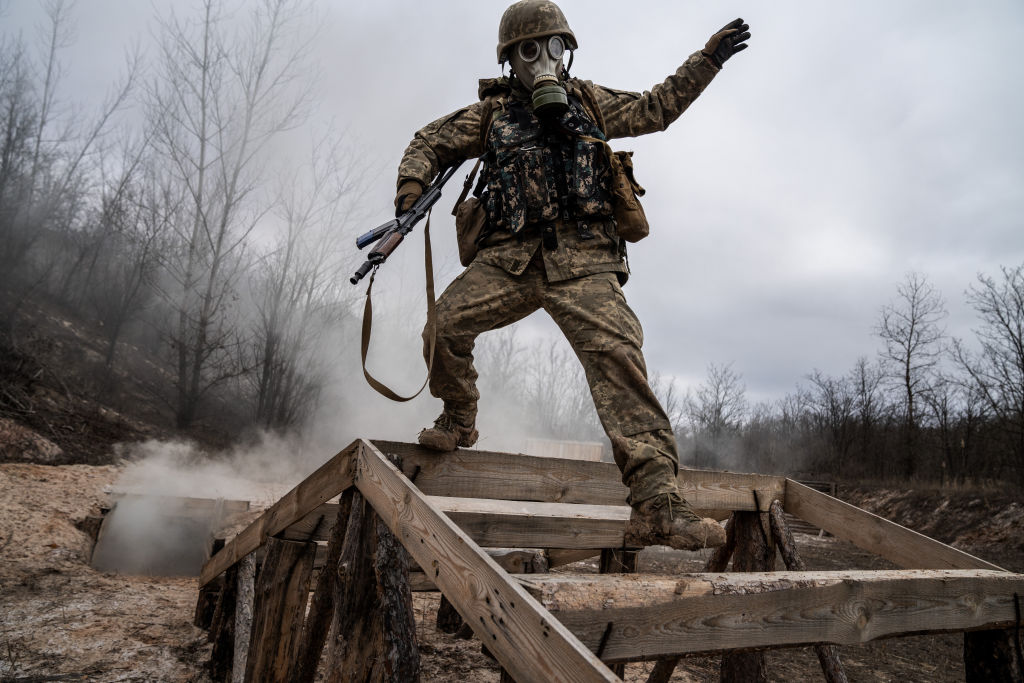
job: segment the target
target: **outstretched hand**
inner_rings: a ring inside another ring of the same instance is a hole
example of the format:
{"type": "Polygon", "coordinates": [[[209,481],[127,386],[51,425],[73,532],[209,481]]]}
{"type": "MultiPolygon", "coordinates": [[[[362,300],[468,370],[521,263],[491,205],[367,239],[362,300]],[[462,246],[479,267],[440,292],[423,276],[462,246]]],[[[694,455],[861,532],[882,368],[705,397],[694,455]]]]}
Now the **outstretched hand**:
{"type": "Polygon", "coordinates": [[[702,52],[711,61],[719,68],[734,54],[748,47],[745,41],[750,38],[749,27],[740,17],[725,26],[710,38],[702,52]]]}

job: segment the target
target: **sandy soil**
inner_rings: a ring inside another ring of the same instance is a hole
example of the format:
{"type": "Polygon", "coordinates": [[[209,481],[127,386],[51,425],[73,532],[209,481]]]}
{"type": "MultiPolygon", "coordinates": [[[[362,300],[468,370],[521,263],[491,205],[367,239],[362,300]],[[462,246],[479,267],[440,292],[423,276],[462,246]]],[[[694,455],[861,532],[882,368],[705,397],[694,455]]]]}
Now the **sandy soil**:
{"type": "MultiPolygon", "coordinates": [[[[204,665],[210,655],[205,633],[191,624],[198,586],[194,578],[161,578],[96,572],[88,564],[93,542],[79,526],[109,504],[107,492],[120,471],[114,466],[2,464],[0,468],[0,641],[0,681],[84,680],[89,681],[207,681],[204,665]]],[[[896,639],[840,650],[851,681],[963,681],[962,638],[956,635],[896,639]]],[[[1020,547],[1022,517],[1020,503],[993,498],[974,505],[935,499],[934,493],[904,503],[908,510],[920,511],[923,499],[931,500],[931,509],[959,510],[957,519],[974,509],[975,522],[951,530],[970,550],[1017,571],[1024,571],[1024,553],[1020,547]],[[999,553],[988,553],[989,543],[995,543],[999,553]]],[[[434,628],[437,594],[416,594],[415,605],[425,681],[459,682],[499,680],[499,669],[474,640],[459,640],[434,628]]],[[[800,535],[796,538],[810,568],[886,568],[887,563],[834,538],[800,535]]],[[[767,654],[772,680],[822,680],[816,657],[809,647],[773,651],[767,654]]],[[[699,570],[705,559],[699,554],[650,548],[641,555],[641,571],[667,574],[699,570]]],[[[717,681],[718,659],[695,657],[680,662],[672,681],[717,681]]],[[[628,665],[626,681],[645,681],[653,665],[644,663],[628,665]]],[[[857,502],[866,506],[893,504],[893,500],[864,491],[857,502]]],[[[572,566],[573,571],[597,571],[593,561],[572,566]]]]}

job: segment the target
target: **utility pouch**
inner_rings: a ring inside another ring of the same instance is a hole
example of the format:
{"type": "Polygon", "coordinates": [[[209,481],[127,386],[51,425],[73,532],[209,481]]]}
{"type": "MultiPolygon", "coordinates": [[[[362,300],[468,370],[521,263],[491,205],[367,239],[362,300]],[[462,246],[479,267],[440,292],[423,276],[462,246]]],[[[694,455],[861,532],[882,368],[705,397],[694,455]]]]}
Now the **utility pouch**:
{"type": "Polygon", "coordinates": [[[649,224],[639,198],[645,194],[645,189],[637,183],[635,178],[631,151],[614,151],[609,158],[611,169],[613,215],[616,225],[616,233],[627,242],[636,242],[649,235],[649,224]]]}
{"type": "Polygon", "coordinates": [[[487,213],[485,204],[477,195],[467,197],[480,164],[479,158],[466,179],[463,190],[452,212],[455,217],[456,233],[460,262],[463,267],[468,267],[477,254],[479,240],[487,221],[487,213]]]}

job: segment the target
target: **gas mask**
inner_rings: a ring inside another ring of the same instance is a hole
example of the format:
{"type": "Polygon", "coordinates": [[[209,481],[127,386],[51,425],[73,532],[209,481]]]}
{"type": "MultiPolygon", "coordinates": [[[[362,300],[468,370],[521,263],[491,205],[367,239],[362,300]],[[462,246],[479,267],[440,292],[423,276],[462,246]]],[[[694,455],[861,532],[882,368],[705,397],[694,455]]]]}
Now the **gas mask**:
{"type": "Polygon", "coordinates": [[[555,35],[550,37],[523,40],[512,47],[510,59],[511,67],[515,74],[532,93],[532,102],[535,113],[539,115],[556,114],[568,108],[567,93],[558,79],[563,70],[561,61],[565,51],[565,43],[561,36],[555,35]]]}

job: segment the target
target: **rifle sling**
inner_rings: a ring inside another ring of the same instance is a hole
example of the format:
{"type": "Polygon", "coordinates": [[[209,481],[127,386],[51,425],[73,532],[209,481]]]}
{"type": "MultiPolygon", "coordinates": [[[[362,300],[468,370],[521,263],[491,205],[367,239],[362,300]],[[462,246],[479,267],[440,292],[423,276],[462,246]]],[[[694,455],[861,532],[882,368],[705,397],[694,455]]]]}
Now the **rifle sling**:
{"type": "Polygon", "coordinates": [[[371,292],[377,268],[372,271],[366,294],[363,317],[361,345],[361,356],[363,373],[369,385],[379,393],[396,402],[407,402],[419,395],[428,384],[431,376],[436,340],[435,295],[432,260],[432,253],[429,233],[430,219],[430,212],[428,212],[424,232],[427,309],[427,328],[429,332],[429,348],[427,376],[422,386],[413,395],[405,397],[401,396],[372,376],[365,365],[370,341],[372,322],[372,309],[371,292]]]}

